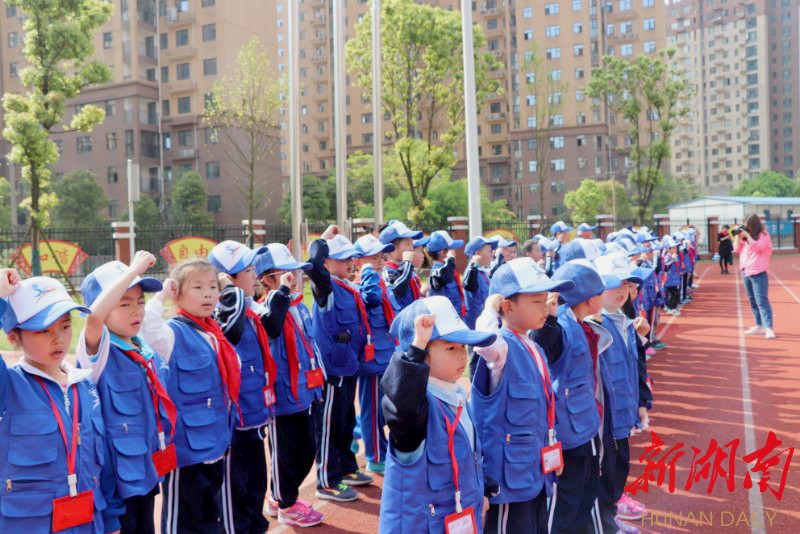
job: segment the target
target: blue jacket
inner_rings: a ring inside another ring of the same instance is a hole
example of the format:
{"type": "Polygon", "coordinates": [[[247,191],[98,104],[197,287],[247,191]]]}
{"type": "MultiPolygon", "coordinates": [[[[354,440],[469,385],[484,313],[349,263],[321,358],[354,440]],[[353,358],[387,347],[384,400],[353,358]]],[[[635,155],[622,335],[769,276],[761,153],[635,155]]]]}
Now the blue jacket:
{"type": "Polygon", "coordinates": [[[421,282],[411,263],[407,261],[403,261],[399,265],[392,262],[387,261],[382,270],[382,276],[390,291],[394,296],[398,311],[402,310],[416,300],[411,284],[416,284],[417,289],[421,287],[421,282]]]}
{"type": "Polygon", "coordinates": [[[466,306],[467,312],[465,321],[469,328],[474,329],[477,318],[480,316],[484,308],[485,302],[489,295],[489,288],[490,280],[486,270],[478,266],[471,262],[468,266],[463,279],[463,285],[465,292],[466,306]]]}
{"type": "Polygon", "coordinates": [[[680,257],[676,258],[669,255],[665,259],[664,266],[666,273],[666,280],[663,286],[667,288],[674,287],[679,287],[681,284],[681,264],[680,257]]]}
{"type": "Polygon", "coordinates": [[[607,425],[611,425],[613,439],[624,439],[630,437],[630,432],[638,420],[639,395],[638,374],[638,353],[636,341],[636,334],[632,325],[623,314],[610,314],[603,311],[603,326],[610,332],[613,343],[600,354],[600,368],[606,397],[605,402],[611,404],[606,413],[611,414],[611,421],[603,421],[607,425]],[[625,330],[621,332],[620,327],[625,330]]]}
{"type": "Polygon", "coordinates": [[[235,413],[229,405],[228,394],[222,382],[217,362],[217,355],[203,335],[195,328],[176,318],[172,318],[167,323],[174,333],[174,347],[169,362],[169,378],[166,389],[179,411],[174,441],[177,450],[178,466],[183,467],[215,460],[223,456],[229,445],[235,420],[235,413]]]}
{"type": "MultiPolygon", "coordinates": [[[[107,454],[102,480],[107,495],[108,507],[104,518],[106,527],[112,528],[124,512],[124,498],[147,495],[158,484],[159,479],[152,461],[152,454],[159,450],[159,440],[154,407],[145,370],[137,363],[124,354],[122,350],[135,350],[135,346],[121,346],[112,340],[107,361],[97,385],[106,432],[106,448],[107,454]]],[[[167,369],[162,358],[143,344],[144,349],[137,350],[154,366],[162,383],[166,385],[167,369]]],[[[159,414],[166,441],[170,435],[170,421],[160,405],[159,414]]]]}
{"type": "Polygon", "coordinates": [[[371,330],[371,337],[375,350],[375,359],[369,362],[361,360],[359,373],[363,375],[372,375],[383,374],[396,347],[395,339],[389,332],[390,324],[387,320],[384,310],[384,299],[388,302],[395,314],[399,310],[392,292],[382,289],[380,275],[372,267],[366,267],[362,270],[360,288],[371,330]]]}
{"type": "MultiPolygon", "coordinates": [[[[327,373],[332,376],[352,376],[356,374],[363,356],[366,339],[366,327],[363,323],[357,304],[352,293],[333,282],[331,292],[328,297],[326,305],[321,307],[315,300],[313,311],[313,318],[314,338],[317,342],[327,373]]],[[[343,282],[353,287],[358,293],[359,287],[349,282],[343,282]]]]}
{"type": "Polygon", "coordinates": [[[563,348],[561,356],[551,366],[551,375],[556,398],[556,433],[565,451],[574,448],[590,441],[600,430],[600,419],[595,396],[595,380],[592,357],[585,333],[566,305],[562,305],[558,311],[558,323],[561,327],[563,348]]]}
{"type": "Polygon", "coordinates": [[[429,281],[431,288],[429,292],[429,296],[433,296],[442,295],[447,297],[451,302],[456,310],[462,318],[465,316],[466,306],[462,299],[461,293],[461,289],[455,278],[455,272],[456,268],[454,259],[448,258],[444,263],[436,261],[433,262],[429,281]]]}
{"type": "MultiPolygon", "coordinates": [[[[51,532],[53,500],[68,495],[66,448],[51,407],[49,399],[36,379],[24,369],[22,362],[9,369],[0,357],[0,406],[3,416],[0,420],[0,475],[5,482],[0,493],[0,533],[32,533],[51,532]]],[[[66,409],[63,389],[52,380],[42,378],[63,420],[68,440],[71,444],[72,418],[72,402],[77,391],[80,411],[80,443],[77,449],[76,470],[78,492],[93,490],[94,521],[67,531],[76,534],[101,534],[105,531],[102,516],[106,503],[100,482],[105,453],[104,440],[105,430],[96,389],[90,381],[82,379],[69,389],[70,408],[66,409]]],[[[88,377],[90,372],[86,370],[73,370],[88,377]]]]}
{"type": "MultiPolygon", "coordinates": [[[[411,464],[400,463],[391,442],[388,451],[380,511],[379,530],[381,534],[403,534],[422,531],[439,534],[444,532],[444,518],[455,512],[455,492],[451,459],[448,449],[448,440],[443,411],[452,423],[455,416],[453,410],[430,393],[426,392],[428,402],[427,437],[423,445],[425,451],[411,464]]],[[[459,468],[459,486],[462,506],[474,508],[479,531],[481,531],[483,488],[482,452],[480,448],[480,439],[475,437],[476,451],[472,447],[463,426],[459,424],[454,437],[455,453],[459,468]]]]}
{"type": "MultiPolygon", "coordinates": [[[[470,406],[475,426],[483,446],[486,475],[500,484],[500,493],[489,501],[493,504],[523,502],[535,498],[544,488],[550,495],[554,474],[543,475],[540,449],[548,444],[547,402],[540,372],[529,351],[513,332],[504,327],[498,333],[508,345],[508,353],[501,380],[496,390],[489,393],[480,385],[489,383],[489,371],[483,358],[479,359],[474,379],[470,406]]],[[[545,354],[539,349],[546,366],[545,354]]]]}

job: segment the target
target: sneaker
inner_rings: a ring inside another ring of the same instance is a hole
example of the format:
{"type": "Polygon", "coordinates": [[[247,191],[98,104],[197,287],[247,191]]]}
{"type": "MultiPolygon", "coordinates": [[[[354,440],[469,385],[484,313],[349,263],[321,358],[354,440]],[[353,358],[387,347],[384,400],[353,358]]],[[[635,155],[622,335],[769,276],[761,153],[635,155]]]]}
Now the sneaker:
{"type": "Polygon", "coordinates": [[[278,519],[279,523],[291,526],[302,527],[309,527],[317,525],[321,523],[323,519],[323,515],[299,499],[292,507],[286,510],[279,510],[278,519]]]}
{"type": "Polygon", "coordinates": [[[279,513],[279,503],[270,498],[269,497],[267,504],[267,509],[266,511],[269,517],[273,517],[274,518],[278,517],[279,513]]]}
{"type": "Polygon", "coordinates": [[[652,348],[653,348],[658,351],[667,348],[667,344],[659,340],[652,344],[652,348]]]}
{"type": "Polygon", "coordinates": [[[334,488],[322,488],[316,490],[316,498],[341,502],[349,502],[357,500],[359,497],[358,493],[350,487],[341,482],[339,485],[334,488]]]}
{"type": "Polygon", "coordinates": [[[373,473],[382,475],[385,471],[385,462],[379,462],[367,461],[367,470],[373,473]]]}
{"type": "Polygon", "coordinates": [[[697,289],[700,288],[700,285],[695,283],[691,286],[693,289],[697,289]]]}
{"type": "Polygon", "coordinates": [[[770,328],[766,328],[765,331],[765,335],[766,339],[772,339],[776,338],[776,335],[774,331],[770,328]]]}
{"type": "Polygon", "coordinates": [[[635,500],[628,493],[624,493],[617,503],[617,515],[620,519],[637,521],[642,519],[647,513],[647,509],[645,505],[635,500]]]}
{"type": "Polygon", "coordinates": [[[360,449],[358,441],[358,439],[354,438],[351,443],[351,445],[350,449],[352,453],[356,455],[358,454],[360,449]]]}
{"type": "Polygon", "coordinates": [[[645,351],[645,354],[650,357],[654,356],[656,354],[656,350],[652,347],[648,347],[645,351]]]}
{"type": "Polygon", "coordinates": [[[615,519],[615,523],[617,527],[617,534],[640,534],[640,529],[633,525],[627,523],[622,520],[617,516],[615,519]]]}
{"type": "Polygon", "coordinates": [[[345,475],[342,479],[342,483],[351,486],[357,486],[368,485],[373,482],[373,478],[362,471],[358,469],[356,472],[345,475]]]}
{"type": "Polygon", "coordinates": [[[765,334],[766,333],[765,329],[761,326],[757,325],[752,327],[745,331],[745,335],[765,334]]]}

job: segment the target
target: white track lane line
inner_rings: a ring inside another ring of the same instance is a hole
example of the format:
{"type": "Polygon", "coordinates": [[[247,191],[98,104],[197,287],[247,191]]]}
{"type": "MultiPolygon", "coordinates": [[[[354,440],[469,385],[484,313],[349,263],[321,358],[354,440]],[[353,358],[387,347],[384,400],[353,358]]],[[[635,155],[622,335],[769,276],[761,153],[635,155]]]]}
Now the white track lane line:
{"type": "Polygon", "coordinates": [[[789,294],[799,305],[800,303],[800,298],[776,275],[772,272],[769,272],[770,276],[771,274],[775,279],[789,294]]]}

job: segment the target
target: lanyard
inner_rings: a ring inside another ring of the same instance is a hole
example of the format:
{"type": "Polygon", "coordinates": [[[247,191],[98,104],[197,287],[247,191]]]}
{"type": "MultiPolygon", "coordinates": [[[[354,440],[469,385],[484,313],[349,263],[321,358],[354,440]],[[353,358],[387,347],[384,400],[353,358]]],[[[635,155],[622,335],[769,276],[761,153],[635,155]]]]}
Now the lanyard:
{"type": "Polygon", "coordinates": [[[448,436],[448,448],[451,461],[452,470],[455,489],[456,513],[462,513],[461,496],[459,488],[459,468],[455,453],[454,435],[458,427],[463,407],[460,401],[458,406],[454,420],[451,422],[448,418],[441,401],[437,400],[439,403],[445,423],[448,436]]]}
{"type": "Polygon", "coordinates": [[[163,406],[171,425],[169,442],[173,440],[176,425],[177,415],[177,408],[162,385],[152,364],[153,360],[149,362],[145,360],[142,354],[134,350],[123,350],[122,352],[132,360],[141,366],[147,378],[148,386],[153,404],[158,434],[160,450],[165,450],[167,442],[160,417],[159,404],[163,406]]]}
{"type": "Polygon", "coordinates": [[[335,283],[347,291],[353,296],[364,326],[366,330],[367,338],[367,345],[372,345],[371,336],[371,330],[364,303],[358,291],[346,283],[333,277],[332,279],[335,283]]]}
{"type": "Polygon", "coordinates": [[[308,355],[309,362],[312,369],[316,369],[315,357],[315,353],[313,347],[309,343],[302,329],[298,325],[291,313],[291,309],[287,313],[286,318],[287,322],[291,325],[293,329],[298,335],[305,348],[308,355]]]}
{"type": "Polygon", "coordinates": [[[523,346],[527,349],[539,370],[541,380],[545,395],[547,407],[548,429],[548,437],[552,442],[554,438],[555,408],[555,398],[552,387],[550,374],[546,363],[541,355],[535,347],[531,347],[519,333],[509,329],[519,340],[523,346]]]}
{"type": "MultiPolygon", "coordinates": [[[[60,413],[47,387],[42,379],[35,375],[34,377],[40,385],[49,399],[50,405],[57,422],[59,430],[62,436],[65,446],[68,471],[67,481],[69,485],[70,496],[74,498],[77,494],[77,476],[75,472],[75,462],[77,454],[77,448],[79,440],[79,396],[76,385],[71,386],[73,390],[73,409],[72,424],[71,447],[68,441],[65,426],[60,413]]],[[[68,401],[68,388],[65,397],[68,401]]]]}

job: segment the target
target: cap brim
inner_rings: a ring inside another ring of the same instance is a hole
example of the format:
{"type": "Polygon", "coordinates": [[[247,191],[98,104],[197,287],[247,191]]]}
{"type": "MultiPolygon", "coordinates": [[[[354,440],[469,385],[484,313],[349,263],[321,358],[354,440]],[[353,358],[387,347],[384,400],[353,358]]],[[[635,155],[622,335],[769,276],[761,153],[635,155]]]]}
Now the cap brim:
{"type": "Polygon", "coordinates": [[[427,236],[414,241],[413,243],[413,247],[416,248],[422,247],[426,246],[429,242],[431,237],[427,236]]]}
{"type": "Polygon", "coordinates": [[[449,342],[460,343],[465,345],[482,347],[490,345],[496,340],[496,334],[466,329],[465,329],[452,332],[438,338],[449,342]]]}
{"type": "Polygon", "coordinates": [[[143,292],[150,293],[160,292],[163,288],[163,283],[159,280],[155,278],[150,277],[146,277],[139,280],[139,281],[129,287],[129,289],[138,285],[142,288],[143,292]]]}
{"type": "Polygon", "coordinates": [[[420,239],[424,235],[424,231],[409,231],[411,232],[403,233],[399,233],[395,239],[399,239],[408,238],[415,239],[413,240],[420,239]]]}
{"type": "Polygon", "coordinates": [[[446,248],[451,249],[459,249],[464,247],[465,245],[465,241],[463,240],[453,240],[453,243],[446,248]]]}
{"type": "Polygon", "coordinates": [[[517,294],[527,294],[547,292],[557,292],[568,291],[574,289],[576,284],[571,280],[549,280],[549,281],[536,284],[521,289],[515,292],[517,294]]]}
{"type": "Polygon", "coordinates": [[[630,275],[625,277],[620,280],[625,281],[629,281],[637,284],[638,285],[643,284],[643,280],[640,276],[632,274],[630,275]]]}
{"type": "Polygon", "coordinates": [[[390,243],[388,244],[383,244],[372,249],[361,252],[358,253],[357,257],[367,257],[376,255],[381,253],[385,253],[394,251],[396,247],[390,243]]]}
{"type": "Polygon", "coordinates": [[[622,280],[616,276],[608,274],[601,275],[604,283],[605,290],[616,289],[622,286],[622,280]]]}
{"type": "Polygon", "coordinates": [[[65,300],[57,302],[46,308],[24,322],[17,325],[16,328],[28,331],[39,331],[47,328],[57,321],[63,316],[73,311],[79,311],[85,314],[92,314],[89,308],[74,302],[65,300]]]}
{"type": "Polygon", "coordinates": [[[354,250],[345,251],[335,254],[330,254],[328,258],[336,260],[345,261],[351,259],[358,256],[358,253],[354,250]]]}

